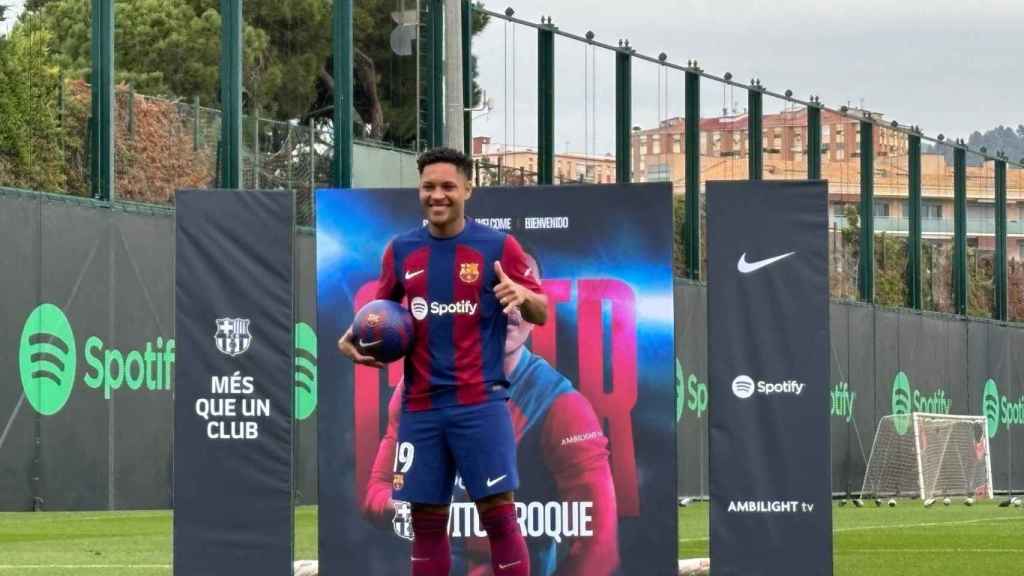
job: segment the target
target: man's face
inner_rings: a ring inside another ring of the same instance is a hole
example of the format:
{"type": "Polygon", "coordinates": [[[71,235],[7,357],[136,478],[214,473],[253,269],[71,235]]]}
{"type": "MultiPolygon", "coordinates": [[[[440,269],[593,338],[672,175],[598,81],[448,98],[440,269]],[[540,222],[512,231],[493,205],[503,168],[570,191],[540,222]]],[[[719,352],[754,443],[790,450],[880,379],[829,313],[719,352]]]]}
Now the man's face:
{"type": "Polygon", "coordinates": [[[464,218],[465,208],[465,202],[471,197],[471,190],[467,178],[459,172],[455,165],[447,163],[435,163],[425,167],[420,177],[419,198],[425,217],[431,225],[441,228],[460,221],[464,218]]]}

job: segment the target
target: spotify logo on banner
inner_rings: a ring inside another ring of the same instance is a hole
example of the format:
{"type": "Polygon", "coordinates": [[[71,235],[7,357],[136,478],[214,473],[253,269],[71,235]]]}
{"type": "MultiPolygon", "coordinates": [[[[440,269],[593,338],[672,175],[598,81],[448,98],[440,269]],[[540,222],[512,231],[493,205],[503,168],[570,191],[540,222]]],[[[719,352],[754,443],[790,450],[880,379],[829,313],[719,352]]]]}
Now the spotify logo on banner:
{"type": "Polygon", "coordinates": [[[19,349],[19,372],[26,398],[36,411],[44,415],[53,415],[63,408],[71,394],[76,372],[76,344],[70,323],[61,309],[51,304],[46,303],[37,307],[28,317],[22,331],[19,349]]]}

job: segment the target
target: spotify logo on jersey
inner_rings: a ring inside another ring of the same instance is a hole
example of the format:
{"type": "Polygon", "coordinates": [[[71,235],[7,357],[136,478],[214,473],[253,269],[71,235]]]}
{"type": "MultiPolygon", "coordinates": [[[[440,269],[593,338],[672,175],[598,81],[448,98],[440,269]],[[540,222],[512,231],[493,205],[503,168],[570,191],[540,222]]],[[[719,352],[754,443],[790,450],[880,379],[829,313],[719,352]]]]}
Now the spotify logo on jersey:
{"type": "Polygon", "coordinates": [[[76,345],[71,326],[62,310],[49,303],[38,306],[29,316],[22,330],[19,349],[19,372],[26,398],[36,411],[44,415],[52,415],[61,410],[70,397],[76,373],[76,345]]]}
{"type": "Polygon", "coordinates": [[[294,372],[295,398],[294,412],[296,420],[305,420],[312,414],[317,405],[317,336],[314,330],[307,324],[299,321],[295,328],[294,372]]]}

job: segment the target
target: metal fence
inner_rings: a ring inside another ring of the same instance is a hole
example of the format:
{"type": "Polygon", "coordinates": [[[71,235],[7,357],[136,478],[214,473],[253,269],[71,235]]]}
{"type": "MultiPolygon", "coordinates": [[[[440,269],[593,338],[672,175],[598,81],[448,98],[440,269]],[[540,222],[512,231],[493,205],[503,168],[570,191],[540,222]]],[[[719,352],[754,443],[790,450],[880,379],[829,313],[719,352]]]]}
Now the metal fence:
{"type": "Polygon", "coordinates": [[[624,181],[670,181],[678,195],[676,270],[689,279],[702,280],[706,269],[704,194],[706,181],[719,180],[822,178],[829,181],[831,296],[896,306],[1024,322],[1024,164],[995,151],[969,148],[963,141],[927,135],[918,127],[901,124],[876,111],[847,106],[828,107],[815,97],[797,98],[791,90],[772,91],[758,78],[743,83],[728,73],[716,75],[703,70],[696,61],[676,65],[663,53],[653,57],[636,52],[625,39],[612,44],[602,42],[590,32],[580,35],[561,30],[548,19],[539,23],[518,19],[511,8],[501,13],[475,7],[493,21],[472,43],[480,71],[479,88],[490,97],[473,122],[474,154],[486,167],[482,182],[493,182],[500,173],[512,184],[624,181]]]}

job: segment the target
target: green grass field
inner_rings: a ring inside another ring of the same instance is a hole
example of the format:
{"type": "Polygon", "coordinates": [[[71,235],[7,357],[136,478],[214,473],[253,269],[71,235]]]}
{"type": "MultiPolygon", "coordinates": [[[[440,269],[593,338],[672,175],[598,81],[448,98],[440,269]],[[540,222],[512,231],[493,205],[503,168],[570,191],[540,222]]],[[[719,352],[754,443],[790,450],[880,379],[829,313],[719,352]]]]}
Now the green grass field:
{"type": "MultiPolygon", "coordinates": [[[[968,575],[1007,576],[1024,574],[1024,509],[998,507],[992,502],[969,508],[959,505],[923,509],[918,502],[902,502],[896,509],[868,507],[835,507],[835,575],[906,576],[968,575]]],[[[0,575],[39,575],[102,574],[106,576],[171,574],[171,513],[167,512],[0,513],[0,575]]],[[[708,557],[707,505],[697,504],[680,510],[679,557],[708,557]]],[[[296,515],[296,559],[316,557],[316,509],[303,507],[296,515]]]]}

